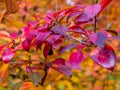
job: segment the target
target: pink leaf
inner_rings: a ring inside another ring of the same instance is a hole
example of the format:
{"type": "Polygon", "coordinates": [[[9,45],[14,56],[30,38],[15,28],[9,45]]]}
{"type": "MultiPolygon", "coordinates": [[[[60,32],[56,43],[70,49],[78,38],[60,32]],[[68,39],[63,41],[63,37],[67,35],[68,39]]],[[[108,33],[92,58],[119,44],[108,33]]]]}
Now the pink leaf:
{"type": "Polygon", "coordinates": [[[68,66],[62,65],[58,65],[60,66],[53,65],[52,68],[61,73],[67,76],[71,77],[72,76],[72,72],[70,68],[68,66]]]}
{"type": "Polygon", "coordinates": [[[75,18],[75,22],[77,22],[79,24],[83,24],[88,23],[93,21],[93,18],[92,18],[86,14],[84,13],[80,15],[75,18]]]}
{"type": "Polygon", "coordinates": [[[19,38],[16,36],[18,36],[18,32],[14,32],[10,34],[10,37],[13,39],[19,38]]]}
{"type": "Polygon", "coordinates": [[[95,4],[90,6],[89,6],[84,9],[85,15],[86,13],[89,17],[93,18],[99,13],[101,9],[101,5],[99,4],[95,4]]]}
{"type": "Polygon", "coordinates": [[[66,35],[67,27],[60,25],[54,27],[50,30],[57,34],[66,35]]]}
{"type": "Polygon", "coordinates": [[[15,53],[12,49],[9,48],[5,50],[2,55],[2,60],[5,64],[6,63],[10,62],[13,57],[15,53]]]}
{"type": "Polygon", "coordinates": [[[89,37],[92,42],[96,45],[102,48],[104,47],[105,43],[106,39],[107,41],[108,35],[106,31],[100,31],[102,32],[98,32],[90,35],[89,37]]]}
{"type": "Polygon", "coordinates": [[[112,47],[107,45],[102,49],[98,47],[92,51],[90,55],[93,60],[97,63],[103,67],[107,68],[108,69],[113,70],[115,66],[117,60],[116,59],[116,55],[112,47]]]}
{"type": "Polygon", "coordinates": [[[51,22],[51,21],[55,20],[54,15],[55,14],[50,12],[48,13],[47,14],[44,18],[44,19],[49,25],[51,22]]]}
{"type": "Polygon", "coordinates": [[[33,22],[29,22],[28,25],[33,28],[35,28],[37,26],[38,22],[39,21],[31,21],[33,22]]]}
{"type": "Polygon", "coordinates": [[[57,59],[53,61],[53,63],[52,68],[59,72],[68,76],[72,76],[71,68],[65,65],[65,60],[62,58],[57,58],[57,59]]]}
{"type": "Polygon", "coordinates": [[[70,66],[74,69],[79,69],[80,65],[81,61],[82,63],[83,58],[83,54],[80,50],[72,53],[71,54],[69,58],[69,62],[68,62],[70,66]]]}
{"type": "Polygon", "coordinates": [[[34,38],[38,33],[38,30],[34,30],[32,31],[28,34],[27,39],[28,43],[31,43],[34,38]]]}
{"type": "Polygon", "coordinates": [[[40,49],[42,44],[46,39],[52,32],[48,30],[45,30],[41,31],[37,34],[36,39],[38,49],[39,47],[40,49]]]}
{"type": "Polygon", "coordinates": [[[61,35],[57,35],[53,34],[54,35],[50,35],[48,39],[49,40],[47,40],[50,45],[54,43],[56,41],[61,37],[61,35]]]}
{"type": "Polygon", "coordinates": [[[86,31],[81,27],[77,25],[72,25],[74,26],[69,27],[69,32],[73,32],[82,34],[86,34],[86,31]]]}
{"type": "Polygon", "coordinates": [[[25,51],[29,51],[30,47],[30,45],[27,40],[24,40],[22,43],[22,47],[25,51]]]}
{"type": "Polygon", "coordinates": [[[78,46],[75,44],[71,44],[60,48],[59,53],[60,54],[61,54],[66,51],[76,47],[78,46]]]}
{"type": "Polygon", "coordinates": [[[71,12],[69,15],[68,13],[67,19],[67,23],[69,19],[73,17],[75,17],[83,13],[80,11],[75,11],[71,12]]]}

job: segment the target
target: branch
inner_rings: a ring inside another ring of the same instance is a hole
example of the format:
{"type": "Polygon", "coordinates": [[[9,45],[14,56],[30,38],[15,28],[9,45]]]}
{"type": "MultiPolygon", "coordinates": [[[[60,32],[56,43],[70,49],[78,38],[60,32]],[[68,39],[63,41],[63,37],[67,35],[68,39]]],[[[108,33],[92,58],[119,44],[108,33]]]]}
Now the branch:
{"type": "Polygon", "coordinates": [[[48,66],[46,64],[44,69],[45,73],[45,74],[43,78],[42,79],[41,83],[39,83],[43,86],[48,73],[47,74],[48,69],[48,66]]]}
{"type": "Polygon", "coordinates": [[[28,63],[30,70],[30,72],[33,72],[31,68],[31,55],[29,55],[29,63],[28,63]]]}
{"type": "Polygon", "coordinates": [[[94,28],[94,34],[96,32],[97,24],[97,16],[95,16],[94,28]]]}

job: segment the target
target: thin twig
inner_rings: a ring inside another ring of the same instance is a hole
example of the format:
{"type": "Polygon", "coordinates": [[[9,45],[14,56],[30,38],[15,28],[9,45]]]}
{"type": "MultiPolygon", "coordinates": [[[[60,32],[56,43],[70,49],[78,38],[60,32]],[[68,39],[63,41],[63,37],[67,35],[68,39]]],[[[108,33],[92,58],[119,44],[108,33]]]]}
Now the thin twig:
{"type": "MultiPolygon", "coordinates": [[[[95,16],[94,28],[94,32],[96,32],[97,24],[97,16],[95,16]]],[[[98,1],[98,0],[96,0],[95,2],[97,5],[98,1]]]]}
{"type": "Polygon", "coordinates": [[[97,16],[95,16],[94,28],[94,32],[96,32],[97,24],[97,16]]]}

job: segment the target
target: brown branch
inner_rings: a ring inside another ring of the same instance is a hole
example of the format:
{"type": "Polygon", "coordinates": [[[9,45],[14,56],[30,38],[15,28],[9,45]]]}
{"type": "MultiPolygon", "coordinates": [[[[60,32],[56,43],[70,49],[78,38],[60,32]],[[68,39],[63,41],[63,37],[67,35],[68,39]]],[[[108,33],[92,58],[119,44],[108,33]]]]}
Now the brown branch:
{"type": "Polygon", "coordinates": [[[42,85],[43,86],[48,73],[47,74],[48,69],[48,66],[46,64],[44,70],[45,72],[44,77],[42,79],[40,85],[42,85]]]}
{"type": "Polygon", "coordinates": [[[30,71],[31,72],[33,72],[31,68],[31,56],[29,54],[29,65],[28,63],[30,71]]]}

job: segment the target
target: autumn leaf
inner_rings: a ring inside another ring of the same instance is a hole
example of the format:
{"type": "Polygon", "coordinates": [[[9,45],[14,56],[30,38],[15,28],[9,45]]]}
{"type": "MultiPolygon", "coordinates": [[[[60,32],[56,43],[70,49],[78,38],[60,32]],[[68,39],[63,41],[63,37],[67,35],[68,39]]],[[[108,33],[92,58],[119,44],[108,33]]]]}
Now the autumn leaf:
{"type": "Polygon", "coordinates": [[[100,65],[105,68],[110,69],[108,70],[113,70],[116,64],[117,59],[116,61],[116,55],[112,47],[108,45],[104,45],[106,46],[102,49],[98,47],[92,51],[90,55],[93,60],[100,65]]]}
{"type": "Polygon", "coordinates": [[[40,73],[36,72],[31,72],[29,75],[29,79],[32,81],[35,86],[38,85],[39,81],[40,83],[41,77],[40,73]]]}

